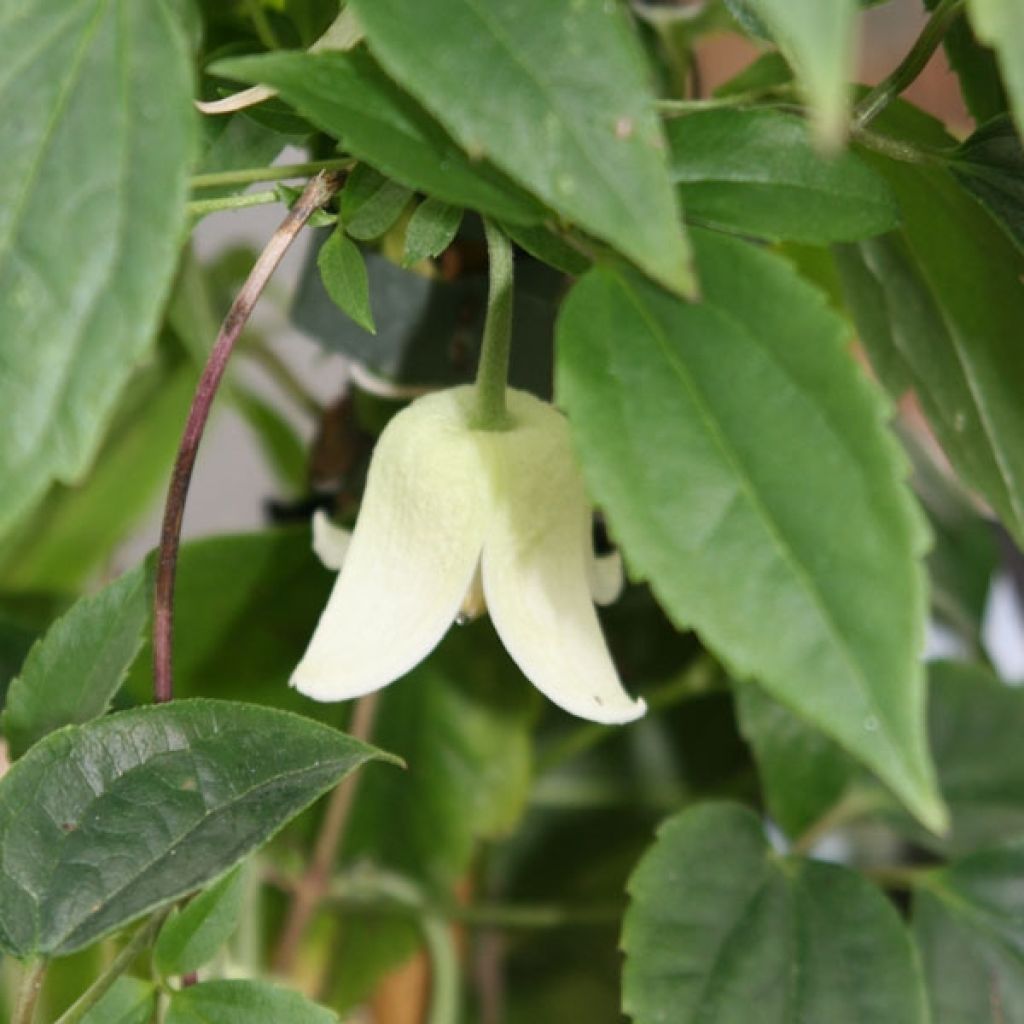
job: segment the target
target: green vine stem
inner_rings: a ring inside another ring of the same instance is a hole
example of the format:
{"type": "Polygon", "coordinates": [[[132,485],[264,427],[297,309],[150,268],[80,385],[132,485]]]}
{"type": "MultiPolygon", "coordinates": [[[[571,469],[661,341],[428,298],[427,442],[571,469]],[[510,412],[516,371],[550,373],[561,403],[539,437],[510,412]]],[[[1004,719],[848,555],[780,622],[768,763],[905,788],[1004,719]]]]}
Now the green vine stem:
{"type": "Polygon", "coordinates": [[[56,1024],[78,1024],[88,1013],[106,994],[116,981],[131,965],[138,956],[152,945],[164,921],[172,908],[167,908],[155,914],[135,932],[129,941],[93,983],[57,1021],[56,1024]]]}
{"type": "Polygon", "coordinates": [[[186,203],[186,211],[192,218],[198,218],[211,213],[227,210],[241,209],[281,202],[281,197],[274,191],[262,191],[240,195],[190,201],[186,203]]]}
{"type": "Polygon", "coordinates": [[[476,408],[472,426],[477,430],[506,430],[510,424],[506,403],[506,393],[510,352],[514,286],[514,254],[511,244],[502,230],[485,218],[484,224],[489,260],[489,285],[488,302],[476,382],[476,408]]]}
{"type": "Polygon", "coordinates": [[[876,117],[919,76],[940,44],[950,26],[962,12],[965,0],[940,0],[921,33],[906,57],[892,73],[869,92],[856,107],[852,123],[852,130],[856,131],[865,127],[876,117]]]}
{"type": "Polygon", "coordinates": [[[350,158],[331,159],[283,165],[270,165],[254,168],[231,170],[194,175],[188,180],[191,189],[233,186],[311,176],[322,171],[341,171],[351,169],[355,162],[350,158]]]}
{"type": "Polygon", "coordinates": [[[45,979],[48,963],[47,959],[41,958],[26,966],[23,976],[18,998],[17,1006],[11,1019],[12,1024],[32,1024],[37,1004],[45,979]]]}

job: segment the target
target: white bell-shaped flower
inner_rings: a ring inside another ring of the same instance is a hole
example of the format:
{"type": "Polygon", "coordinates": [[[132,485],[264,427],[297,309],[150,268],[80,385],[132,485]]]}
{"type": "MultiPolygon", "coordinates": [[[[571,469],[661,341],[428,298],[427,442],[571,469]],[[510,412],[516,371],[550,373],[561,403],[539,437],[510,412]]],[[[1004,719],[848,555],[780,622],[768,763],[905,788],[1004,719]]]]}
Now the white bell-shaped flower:
{"type": "Polygon", "coordinates": [[[622,585],[619,557],[596,559],[592,546],[591,511],[571,447],[566,420],[550,405],[524,392],[508,390],[509,429],[492,432],[471,427],[475,390],[467,386],[424,396],[394,417],[380,437],[370,467],[363,504],[351,540],[339,543],[318,530],[318,552],[342,570],[305,654],[292,676],[292,686],[320,701],[344,700],[373,692],[405,674],[431,652],[463,609],[472,614],[484,604],[504,645],[527,678],[555,704],[580,717],[603,723],[625,723],[645,713],[644,701],[629,698],[617,676],[597,618],[593,601],[614,598],[622,585]]]}

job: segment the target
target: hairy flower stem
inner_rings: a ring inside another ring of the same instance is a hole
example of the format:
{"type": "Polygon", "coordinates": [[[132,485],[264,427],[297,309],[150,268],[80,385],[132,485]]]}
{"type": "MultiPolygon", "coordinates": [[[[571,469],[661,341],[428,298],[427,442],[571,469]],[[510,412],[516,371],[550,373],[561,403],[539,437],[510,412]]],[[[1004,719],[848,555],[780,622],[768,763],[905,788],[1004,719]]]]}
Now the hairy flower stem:
{"type": "Polygon", "coordinates": [[[966,0],[941,0],[931,15],[920,35],[900,65],[886,78],[871,90],[857,106],[853,117],[852,128],[854,132],[864,128],[896,98],[917,79],[928,63],[951,25],[962,12],[966,0]]]}
{"type": "Polygon", "coordinates": [[[158,702],[168,702],[173,696],[172,654],[173,632],[173,602],[176,568],[184,510],[195,460],[212,404],[233,349],[259,298],[282,258],[312,214],[325,205],[340,188],[344,177],[338,173],[322,172],[312,179],[267,244],[228,311],[198,384],[180,444],[166,500],[160,540],[154,606],[153,635],[154,661],[154,699],[158,702]]]}
{"type": "MultiPolygon", "coordinates": [[[[336,787],[330,798],[308,867],[294,889],[291,905],[273,957],[274,970],[285,976],[294,968],[302,940],[317,907],[329,891],[334,865],[351,811],[360,773],[352,772],[336,787]]],[[[348,731],[352,737],[364,742],[370,740],[379,694],[375,692],[358,699],[348,731]]]]}
{"type": "Polygon", "coordinates": [[[17,1006],[11,1019],[12,1024],[33,1024],[36,1007],[45,978],[49,962],[44,958],[40,958],[33,963],[26,965],[19,993],[17,1006]]]}
{"type": "Polygon", "coordinates": [[[507,385],[513,312],[514,256],[511,244],[503,232],[486,218],[484,224],[489,260],[489,296],[476,382],[476,408],[472,427],[482,430],[505,430],[510,424],[505,393],[507,385]]]}

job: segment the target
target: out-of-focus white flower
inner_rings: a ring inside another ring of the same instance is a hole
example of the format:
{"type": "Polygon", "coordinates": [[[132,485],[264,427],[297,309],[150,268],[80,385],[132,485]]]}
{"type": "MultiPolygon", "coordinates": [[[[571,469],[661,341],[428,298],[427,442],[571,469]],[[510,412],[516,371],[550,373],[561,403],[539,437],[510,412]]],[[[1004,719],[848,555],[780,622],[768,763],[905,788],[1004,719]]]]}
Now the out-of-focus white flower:
{"type": "Polygon", "coordinates": [[[435,393],[418,399],[391,421],[380,437],[372,460],[362,507],[352,537],[317,520],[314,547],[328,566],[342,569],[307,651],[293,675],[292,684],[304,694],[321,701],[349,699],[374,691],[405,674],[430,653],[456,618],[470,617],[486,608],[506,649],[532,683],[558,706],[580,717],[604,723],[625,723],[645,713],[644,701],[629,698],[618,678],[596,616],[594,601],[614,600],[622,586],[622,567],[617,555],[596,558],[592,543],[591,510],[571,447],[566,419],[550,405],[523,392],[508,390],[509,429],[488,432],[471,427],[475,392],[468,386],[435,393]]]}

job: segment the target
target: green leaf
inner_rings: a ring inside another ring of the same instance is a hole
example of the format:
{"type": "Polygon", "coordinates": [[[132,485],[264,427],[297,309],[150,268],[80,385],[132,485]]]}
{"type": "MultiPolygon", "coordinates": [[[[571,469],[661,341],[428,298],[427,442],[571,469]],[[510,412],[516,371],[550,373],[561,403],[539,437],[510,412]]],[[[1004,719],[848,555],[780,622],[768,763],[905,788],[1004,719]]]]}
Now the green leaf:
{"type": "Polygon", "coordinates": [[[456,235],[463,217],[463,211],[460,207],[448,204],[436,199],[429,198],[418,206],[407,224],[402,262],[406,268],[425,259],[436,257],[450,246],[456,235]]]}
{"type": "Polygon", "coordinates": [[[340,196],[340,216],[346,232],[354,238],[361,240],[372,240],[380,237],[394,225],[411,199],[411,190],[384,176],[365,164],[359,164],[350,175],[340,196]]]}
{"type": "Polygon", "coordinates": [[[94,464],[85,480],[76,486],[54,485],[41,505],[9,535],[0,554],[0,578],[7,589],[69,591],[80,589],[149,512],[158,493],[165,487],[195,388],[197,371],[183,356],[162,345],[158,360],[133,376],[94,464]]]}
{"type": "Polygon", "coordinates": [[[369,284],[365,261],[360,247],[346,235],[345,229],[339,226],[319,249],[317,263],[325,289],[335,304],[363,329],[372,333],[376,332],[373,315],[370,306],[369,284]]]}
{"type": "Polygon", "coordinates": [[[1024,690],[1004,685],[983,667],[956,663],[935,663],[929,667],[929,723],[930,743],[939,772],[941,789],[951,811],[952,827],[943,847],[958,854],[1011,837],[1024,837],[1024,747],[1019,740],[1024,732],[1024,690]]]}
{"type": "Polygon", "coordinates": [[[165,1024],[337,1024],[338,1018],[331,1010],[310,1001],[297,992],[262,981],[208,981],[172,993],[165,1024]]]}
{"type": "Polygon", "coordinates": [[[971,647],[981,649],[982,625],[992,583],[1000,562],[997,534],[990,519],[980,513],[976,505],[944,466],[937,465],[932,454],[924,449],[922,444],[904,431],[902,440],[914,466],[912,484],[927,513],[934,537],[933,546],[928,558],[933,613],[942,621],[959,632],[971,647]]]}
{"type": "Polygon", "coordinates": [[[1024,841],[1019,840],[971,855],[949,866],[929,873],[916,888],[913,907],[913,923],[931,1003],[933,1024],[1018,1024],[1024,1001],[1024,890],[1024,841]]]}
{"type": "Polygon", "coordinates": [[[105,713],[142,644],[142,633],[150,616],[145,572],[141,566],[115,580],[96,595],[80,598],[33,646],[18,677],[11,684],[3,717],[3,728],[12,758],[17,758],[48,733],[63,726],[87,722],[105,713]]]}
{"type": "Polygon", "coordinates": [[[150,1024],[156,1009],[156,991],[152,984],[133,977],[122,976],[116,980],[111,988],[101,1000],[82,1018],[81,1024],[150,1024]]]}
{"type": "Polygon", "coordinates": [[[774,51],[764,52],[737,74],[715,89],[712,95],[716,98],[726,98],[734,96],[743,96],[749,93],[759,93],[787,86],[793,81],[793,72],[782,55],[774,51]]]}
{"type": "Polygon", "coordinates": [[[728,6],[749,30],[760,28],[773,39],[796,73],[814,120],[816,137],[823,148],[836,149],[845,135],[849,101],[849,82],[853,78],[858,8],[857,0],[834,0],[824,3],[819,0],[727,0],[728,6]]]}
{"type": "Polygon", "coordinates": [[[895,228],[898,218],[896,203],[884,180],[855,156],[846,152],[827,160],[813,149],[804,119],[769,109],[712,109],[667,121],[672,178],[678,185],[686,213],[707,224],[773,240],[787,239],[814,244],[860,239],[895,228]]]}
{"type": "Polygon", "coordinates": [[[992,47],[997,55],[1000,69],[1018,130],[1024,135],[1024,47],[1020,44],[1024,37],[1024,6],[1017,0],[967,0],[967,8],[978,39],[992,47]]]}
{"type": "Polygon", "coordinates": [[[366,760],[388,756],[324,725],[284,712],[228,702],[193,700],[123,712],[51,734],[11,768],[0,783],[0,947],[17,957],[66,955],[89,944],[147,912],[175,900],[217,878],[277,832],[292,817],[366,760]]]}
{"type": "MultiPolygon", "coordinates": [[[[287,679],[303,653],[330,592],[333,576],[324,569],[312,551],[309,527],[291,527],[250,534],[220,536],[184,544],[180,552],[176,592],[175,665],[175,691],[180,696],[211,696],[281,707],[340,720],[342,705],[316,706],[287,685],[287,679]]],[[[148,642],[132,668],[127,688],[135,699],[145,703],[152,695],[152,653],[148,642]]]]}
{"type": "Polygon", "coordinates": [[[630,880],[631,904],[624,923],[622,946],[626,956],[623,980],[623,1008],[636,1024],[728,1024],[750,1020],[753,1006],[758,1024],[789,1024],[795,1020],[845,1024],[928,1024],[928,1010],[919,970],[909,938],[895,909],[875,886],[845,867],[796,858],[779,858],[767,844],[756,816],[739,805],[705,804],[669,819],[630,880]]]}
{"type": "Polygon", "coordinates": [[[621,251],[657,280],[677,292],[691,293],[696,285],[664,158],[664,143],[640,49],[622,6],[597,0],[522,0],[512,6],[502,0],[439,0],[427,5],[415,0],[359,0],[353,5],[373,52],[385,68],[441,121],[472,156],[486,157],[562,215],[621,251]]]}
{"type": "Polygon", "coordinates": [[[950,165],[959,182],[978,199],[1004,228],[1019,248],[1024,249],[1024,148],[1009,116],[1002,115],[985,124],[959,146],[950,165]]]}
{"type": "MultiPolygon", "coordinates": [[[[943,45],[950,67],[957,75],[965,104],[976,121],[981,124],[1000,114],[1005,113],[1008,108],[1006,93],[1000,77],[994,52],[980,43],[972,30],[968,18],[958,17],[948,28],[943,40],[943,45]]],[[[940,0],[924,0],[928,10],[934,10],[940,0]]]]}
{"type": "MultiPolygon", "coordinates": [[[[203,139],[202,154],[194,170],[195,175],[255,168],[271,164],[288,142],[287,138],[247,117],[244,112],[228,116],[211,116],[202,118],[201,123],[203,139]]],[[[248,188],[248,183],[204,188],[197,191],[196,198],[209,199],[241,193],[248,188]]]]}
{"type": "Polygon", "coordinates": [[[0,39],[0,107],[12,113],[0,142],[0,335],[4,340],[4,371],[0,378],[0,533],[29,509],[52,481],[77,482],[93,459],[118,398],[136,362],[150,346],[174,272],[185,215],[185,199],[194,128],[189,49],[181,26],[165,0],[143,5],[116,0],[87,0],[70,6],[63,0],[27,0],[6,5],[0,39]]]}
{"type": "Polygon", "coordinates": [[[157,969],[164,977],[187,974],[196,971],[212,959],[237,928],[245,890],[243,868],[237,868],[211,888],[200,893],[163,925],[154,948],[154,962],[157,969]]]}
{"type": "Polygon", "coordinates": [[[1024,291],[1020,286],[1024,257],[981,207],[942,168],[915,166],[872,157],[872,161],[885,175],[901,203],[903,231],[838,251],[837,257],[847,297],[868,353],[887,388],[897,397],[911,384],[946,454],[964,482],[980,491],[1018,540],[1024,539],[1024,406],[1018,399],[1024,388],[1024,368],[1017,340],[1024,332],[1024,291]]]}
{"type": "Polygon", "coordinates": [[[531,226],[505,224],[503,227],[514,242],[537,259],[565,273],[576,276],[586,271],[592,262],[551,230],[541,225],[531,226]]]}
{"type": "Polygon", "coordinates": [[[736,693],[740,726],[744,736],[754,749],[768,812],[781,829],[792,838],[799,837],[838,802],[857,773],[857,766],[835,743],[820,732],[811,728],[781,705],[750,684],[739,684],[736,693]]]}
{"type": "Polygon", "coordinates": [[[929,827],[940,829],[945,818],[925,744],[923,679],[918,661],[926,607],[921,558],[926,538],[921,515],[904,484],[905,464],[884,423],[885,409],[844,347],[846,326],[784,260],[743,243],[704,232],[694,233],[704,297],[700,305],[679,302],[630,273],[601,268],[588,272],[569,295],[557,327],[557,395],[569,418],[593,498],[603,507],[633,574],[649,580],[661,603],[680,627],[694,627],[739,678],[754,676],[771,693],[869,765],[929,827]]]}
{"type": "Polygon", "coordinates": [[[217,70],[241,81],[270,85],[322,130],[340,140],[346,150],[402,184],[453,204],[462,205],[517,222],[540,220],[544,212],[539,204],[486,161],[471,161],[452,139],[417,102],[401,91],[378,67],[367,54],[357,51],[313,54],[279,53],[219,62],[217,70]]]}

